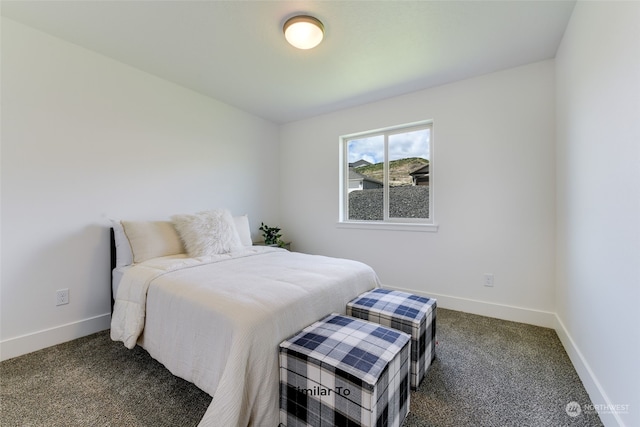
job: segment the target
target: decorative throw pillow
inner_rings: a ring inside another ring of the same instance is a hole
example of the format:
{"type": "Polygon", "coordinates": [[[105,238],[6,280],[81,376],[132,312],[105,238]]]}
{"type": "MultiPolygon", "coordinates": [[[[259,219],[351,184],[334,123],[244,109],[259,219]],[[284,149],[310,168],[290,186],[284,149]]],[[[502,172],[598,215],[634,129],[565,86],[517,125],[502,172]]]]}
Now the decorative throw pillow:
{"type": "Polygon", "coordinates": [[[172,221],[182,240],[189,256],[194,257],[226,253],[238,250],[242,248],[242,244],[238,235],[233,218],[228,210],[224,209],[217,209],[193,214],[189,214],[175,215],[171,217],[172,221]]]}
{"type": "Polygon", "coordinates": [[[241,216],[237,216],[233,217],[238,235],[243,246],[252,246],[253,244],[251,239],[251,235],[248,217],[246,214],[241,216]]]}
{"type": "Polygon", "coordinates": [[[121,221],[125,233],[129,241],[133,255],[133,262],[138,263],[153,258],[184,253],[184,248],[177,232],[172,223],[168,221],[121,221]]]}

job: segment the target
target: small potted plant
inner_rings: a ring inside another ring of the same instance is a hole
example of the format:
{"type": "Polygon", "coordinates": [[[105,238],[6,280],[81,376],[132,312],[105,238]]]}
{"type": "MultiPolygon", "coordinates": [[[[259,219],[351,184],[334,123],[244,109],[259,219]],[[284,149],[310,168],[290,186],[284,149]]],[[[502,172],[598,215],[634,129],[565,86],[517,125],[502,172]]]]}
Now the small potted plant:
{"type": "Polygon", "coordinates": [[[272,246],[285,247],[285,242],[281,240],[282,235],[281,235],[279,227],[270,227],[261,222],[261,226],[259,228],[263,233],[264,241],[266,246],[272,246]]]}

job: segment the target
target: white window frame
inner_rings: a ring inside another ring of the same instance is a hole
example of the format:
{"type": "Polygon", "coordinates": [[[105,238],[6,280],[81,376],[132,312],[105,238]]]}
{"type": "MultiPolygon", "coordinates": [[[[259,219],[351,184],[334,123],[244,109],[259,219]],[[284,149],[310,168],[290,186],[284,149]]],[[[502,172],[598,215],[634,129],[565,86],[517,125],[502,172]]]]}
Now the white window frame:
{"type": "Polygon", "coordinates": [[[434,127],[433,120],[422,121],[399,125],[368,131],[361,132],[340,136],[339,141],[340,152],[339,157],[340,164],[339,189],[339,218],[337,226],[341,228],[350,228],[409,231],[425,231],[434,232],[438,230],[438,226],[435,221],[434,199],[434,127]],[[430,128],[429,151],[429,219],[403,218],[388,218],[389,209],[388,170],[389,161],[388,150],[388,139],[390,135],[430,128]],[[359,220],[348,220],[349,204],[349,177],[348,144],[349,140],[377,136],[384,136],[384,189],[384,219],[375,221],[359,220]]]}

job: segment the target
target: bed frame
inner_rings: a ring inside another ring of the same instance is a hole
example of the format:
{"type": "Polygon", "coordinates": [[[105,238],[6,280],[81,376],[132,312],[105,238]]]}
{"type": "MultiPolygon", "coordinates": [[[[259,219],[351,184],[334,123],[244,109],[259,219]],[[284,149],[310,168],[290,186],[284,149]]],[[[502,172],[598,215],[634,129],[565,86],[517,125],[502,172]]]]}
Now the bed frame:
{"type": "Polygon", "coordinates": [[[110,227],[110,279],[109,283],[111,292],[111,313],[113,314],[114,305],[115,301],[115,296],[113,293],[113,271],[116,267],[116,253],[115,238],[114,229],[110,227]]]}

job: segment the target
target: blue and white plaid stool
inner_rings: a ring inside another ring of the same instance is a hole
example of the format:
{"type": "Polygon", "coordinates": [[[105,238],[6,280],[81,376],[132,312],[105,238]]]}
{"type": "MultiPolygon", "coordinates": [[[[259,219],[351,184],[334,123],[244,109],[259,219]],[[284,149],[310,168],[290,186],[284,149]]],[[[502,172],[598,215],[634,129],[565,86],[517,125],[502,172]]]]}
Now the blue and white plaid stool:
{"type": "Polygon", "coordinates": [[[423,297],[404,292],[382,289],[378,288],[361,295],[347,304],[346,314],[354,317],[363,319],[393,328],[411,334],[411,389],[416,390],[435,356],[436,332],[436,321],[437,303],[436,299],[423,297]]]}
{"type": "Polygon", "coordinates": [[[410,337],[405,333],[373,323],[337,314],[332,314],[306,328],[291,338],[281,343],[279,349],[280,379],[280,425],[289,427],[308,426],[401,426],[409,410],[410,397],[409,388],[409,365],[410,337]]]}

